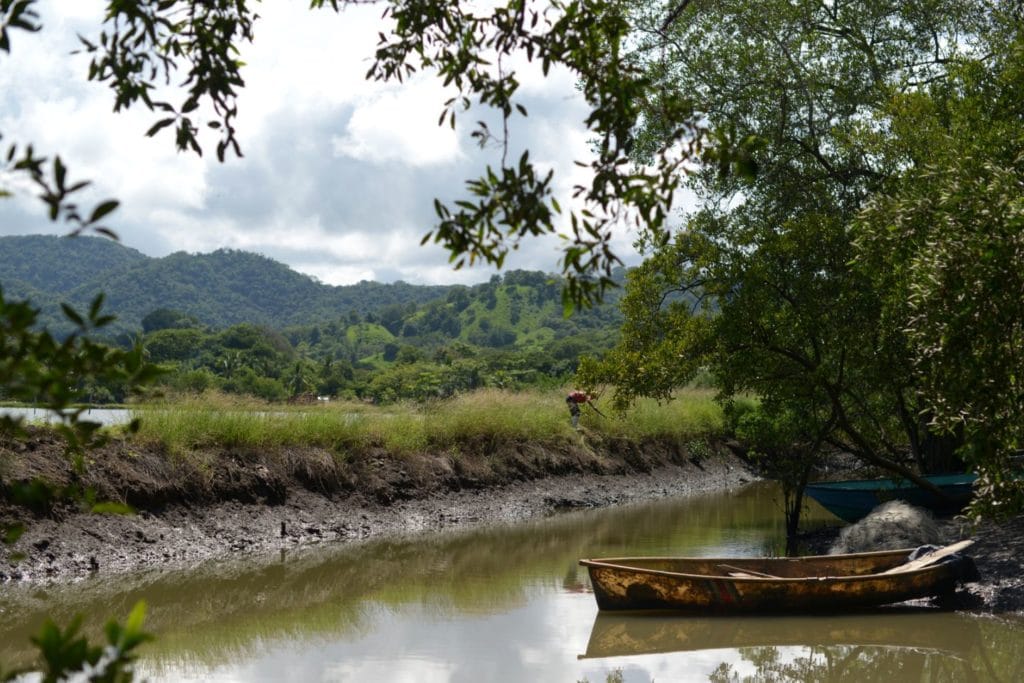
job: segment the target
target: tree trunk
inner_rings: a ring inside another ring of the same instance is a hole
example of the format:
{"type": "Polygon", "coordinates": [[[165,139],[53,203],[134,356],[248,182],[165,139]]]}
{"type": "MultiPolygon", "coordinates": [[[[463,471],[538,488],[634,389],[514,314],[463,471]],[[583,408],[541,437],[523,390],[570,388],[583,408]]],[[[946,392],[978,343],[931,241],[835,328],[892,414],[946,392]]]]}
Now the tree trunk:
{"type": "Polygon", "coordinates": [[[796,542],[802,511],[804,493],[813,466],[809,461],[803,468],[795,486],[783,481],[783,490],[785,513],[786,539],[786,556],[792,556],[797,552],[796,542]]]}

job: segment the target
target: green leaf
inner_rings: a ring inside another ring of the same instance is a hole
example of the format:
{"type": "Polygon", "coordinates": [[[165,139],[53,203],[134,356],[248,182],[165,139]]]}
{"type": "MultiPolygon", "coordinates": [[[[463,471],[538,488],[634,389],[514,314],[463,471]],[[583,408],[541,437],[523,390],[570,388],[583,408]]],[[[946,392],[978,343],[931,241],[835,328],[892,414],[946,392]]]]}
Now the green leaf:
{"type": "Polygon", "coordinates": [[[65,303],[61,303],[60,306],[65,316],[74,323],[79,326],[85,326],[85,321],[80,314],[69,305],[65,303]]]}
{"type": "Polygon", "coordinates": [[[107,200],[96,206],[87,222],[89,223],[93,223],[97,222],[115,210],[116,210],[119,205],[119,201],[115,200],[107,200]]]}
{"type": "Polygon", "coordinates": [[[170,117],[159,120],[148,129],[145,134],[148,137],[154,137],[160,130],[173,124],[176,119],[172,117],[170,117]]]}
{"type": "Polygon", "coordinates": [[[89,318],[91,321],[95,321],[102,307],[105,295],[101,292],[96,295],[91,303],[89,313],[89,318]]]}
{"type": "Polygon", "coordinates": [[[126,621],[125,627],[125,631],[131,634],[137,634],[141,633],[143,627],[147,609],[147,605],[145,601],[139,600],[133,607],[126,621]]]}

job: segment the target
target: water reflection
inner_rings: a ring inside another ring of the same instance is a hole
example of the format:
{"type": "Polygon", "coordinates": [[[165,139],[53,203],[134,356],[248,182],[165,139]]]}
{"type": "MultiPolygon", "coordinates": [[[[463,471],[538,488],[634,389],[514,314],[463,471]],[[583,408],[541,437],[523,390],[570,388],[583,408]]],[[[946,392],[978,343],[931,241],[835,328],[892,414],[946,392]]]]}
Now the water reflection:
{"type": "MultiPolygon", "coordinates": [[[[88,408],[81,414],[80,419],[96,422],[105,426],[126,425],[137,415],[135,411],[116,408],[88,408]]],[[[47,409],[27,407],[0,407],[0,416],[5,415],[22,419],[31,424],[46,424],[60,422],[59,418],[54,412],[47,409]]]]}
{"type": "Polygon", "coordinates": [[[926,667],[945,672],[952,661],[968,661],[981,680],[988,680],[978,657],[991,654],[1000,676],[1012,662],[1001,654],[1024,646],[1024,629],[1018,623],[977,620],[953,614],[889,612],[855,617],[708,619],[598,615],[585,571],[576,565],[579,557],[641,554],[718,556],[781,553],[784,531],[773,487],[755,486],[738,492],[605,510],[567,514],[525,524],[328,547],[256,562],[216,563],[189,572],[151,572],[107,579],[99,577],[67,587],[0,586],[0,660],[12,665],[28,658],[27,639],[48,612],[64,623],[75,613],[89,614],[87,628],[95,634],[107,615],[124,615],[139,598],[150,603],[148,627],[160,637],[146,648],[145,674],[152,680],[344,680],[379,681],[582,680],[603,683],[608,672],[622,668],[626,680],[739,680],[771,667],[810,667],[807,680],[814,680],[822,657],[833,664],[843,658],[903,662],[910,666],[923,655],[926,667]]]}
{"type": "Polygon", "coordinates": [[[579,659],[606,662],[589,681],[604,681],[608,671],[622,671],[625,681],[696,680],[723,683],[738,681],[1019,681],[1024,674],[1019,648],[1024,640],[1024,622],[916,609],[889,608],[868,614],[803,617],[751,617],[706,619],[690,617],[599,614],[595,619],[586,651],[579,659]]]}
{"type": "Polygon", "coordinates": [[[365,606],[421,605],[437,615],[492,613],[521,605],[539,591],[587,589],[586,572],[576,564],[579,557],[633,553],[656,554],[758,554],[778,546],[782,524],[771,515],[775,493],[770,487],[755,486],[738,493],[720,493],[684,501],[669,501],[582,513],[567,514],[523,524],[337,546],[286,556],[253,567],[251,562],[208,565],[192,572],[152,573],[84,581],[72,587],[31,594],[25,587],[13,586],[0,599],[0,609],[20,611],[19,618],[0,624],[0,644],[22,643],[47,612],[62,620],[76,613],[126,614],[137,599],[146,599],[150,605],[149,625],[158,632],[166,632],[155,649],[193,646],[215,658],[225,644],[228,652],[244,639],[271,638],[278,634],[353,633],[365,628],[365,606]],[[218,632],[215,639],[201,633],[204,628],[218,632]]]}
{"type": "Polygon", "coordinates": [[[763,617],[754,616],[701,618],[684,616],[599,613],[595,618],[585,653],[580,658],[599,658],[712,649],[803,646],[815,648],[856,647],[876,647],[912,650],[963,656],[979,644],[979,629],[976,617],[931,610],[893,607],[854,615],[763,617]]]}

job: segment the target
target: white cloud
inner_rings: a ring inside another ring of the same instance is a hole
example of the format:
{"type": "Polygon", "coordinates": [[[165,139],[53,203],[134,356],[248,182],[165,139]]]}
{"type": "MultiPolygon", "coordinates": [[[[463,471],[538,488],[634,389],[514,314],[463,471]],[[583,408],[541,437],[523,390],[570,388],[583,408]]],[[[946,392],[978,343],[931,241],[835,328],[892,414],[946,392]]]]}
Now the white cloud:
{"type": "Polygon", "coordinates": [[[407,83],[401,88],[393,87],[366,97],[357,103],[343,135],[332,138],[332,144],[336,154],[371,163],[400,162],[416,167],[452,162],[464,158],[460,148],[457,132],[446,123],[439,126],[437,120],[442,109],[441,104],[450,96],[432,79],[421,77],[407,83]]]}
{"type": "MultiPolygon", "coordinates": [[[[433,197],[449,201],[464,195],[464,182],[498,160],[495,150],[478,151],[462,124],[494,115],[471,111],[454,131],[436,122],[447,94],[436,79],[421,74],[401,85],[365,81],[382,23],[379,6],[353,6],[338,14],[294,2],[260,3],[253,44],[241,47],[246,85],[239,96],[238,136],[246,157],[218,164],[210,148],[202,158],[175,151],[169,128],[152,140],[143,135],[158,116],[142,109],[114,115],[109,88],[85,80],[88,57],[67,55],[77,45],[76,33],[96,35],[105,4],[99,0],[52,0],[40,3],[45,29],[39,34],[15,33],[12,54],[0,63],[0,130],[7,141],[33,142],[41,154],[61,153],[76,180],[87,176],[96,182],[81,204],[114,196],[123,202],[110,221],[125,245],[157,257],[175,251],[203,252],[226,247],[260,252],[331,284],[343,284],[363,279],[404,280],[415,283],[474,282],[488,279],[493,268],[451,269],[446,251],[434,243],[420,248],[419,241],[434,223],[433,197]]],[[[556,69],[545,77],[537,66],[516,62],[530,117],[513,121],[512,151],[527,146],[540,165],[556,169],[558,199],[568,208],[573,184],[588,181],[588,172],[572,164],[590,157],[584,123],[586,108],[568,71],[556,69]]],[[[39,202],[29,196],[0,202],[0,233],[16,234],[60,229],[45,222],[39,202]]],[[[558,269],[560,240],[553,236],[528,240],[506,260],[506,268],[558,269]]],[[[632,238],[625,232],[615,236],[617,249],[628,254],[632,238]]]]}
{"type": "Polygon", "coordinates": [[[356,662],[340,662],[326,666],[323,675],[323,681],[363,681],[384,680],[394,683],[450,683],[457,668],[457,664],[420,658],[405,658],[397,656],[388,658],[369,658],[356,662]]]}
{"type": "Polygon", "coordinates": [[[379,90],[381,86],[364,78],[376,45],[378,31],[384,28],[378,6],[352,6],[337,14],[327,10],[313,11],[294,2],[278,2],[258,5],[259,19],[256,23],[254,41],[241,47],[242,58],[246,65],[242,72],[246,85],[239,95],[239,133],[252,145],[281,112],[303,113],[313,110],[337,110],[379,90]]]}

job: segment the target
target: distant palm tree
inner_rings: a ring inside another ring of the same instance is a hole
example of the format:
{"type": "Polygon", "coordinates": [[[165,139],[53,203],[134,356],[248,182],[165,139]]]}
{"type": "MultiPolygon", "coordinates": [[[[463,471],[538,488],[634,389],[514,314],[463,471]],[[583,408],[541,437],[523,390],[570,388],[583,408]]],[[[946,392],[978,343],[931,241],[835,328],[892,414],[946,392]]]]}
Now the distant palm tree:
{"type": "Polygon", "coordinates": [[[226,354],[219,364],[223,365],[225,377],[230,378],[241,365],[241,353],[237,351],[235,352],[226,354]]]}
{"type": "Polygon", "coordinates": [[[295,362],[295,366],[293,374],[290,384],[293,396],[298,396],[304,393],[311,383],[305,378],[305,369],[301,360],[295,362]]]}

